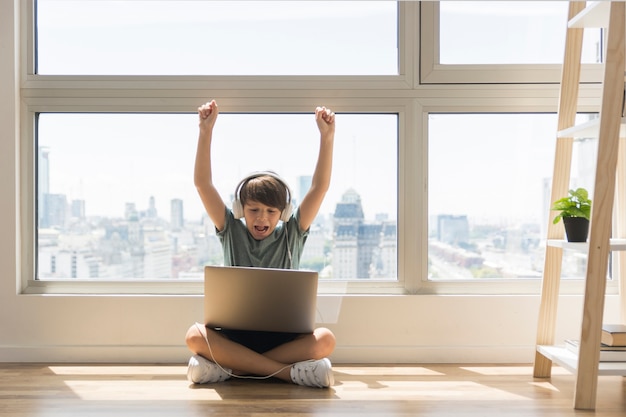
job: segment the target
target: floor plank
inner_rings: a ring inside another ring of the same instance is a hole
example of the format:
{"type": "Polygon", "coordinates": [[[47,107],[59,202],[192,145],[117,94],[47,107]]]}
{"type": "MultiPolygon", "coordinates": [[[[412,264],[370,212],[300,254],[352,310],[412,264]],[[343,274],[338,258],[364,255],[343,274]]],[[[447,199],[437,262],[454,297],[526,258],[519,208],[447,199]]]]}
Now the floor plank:
{"type": "Polygon", "coordinates": [[[334,367],[336,383],[331,389],[317,389],[297,386],[277,381],[230,380],[224,383],[201,386],[190,385],[185,378],[186,366],[160,365],[126,365],[0,364],[0,416],[22,417],[109,416],[160,417],[167,416],[186,417],[222,415],[235,417],[252,416],[383,416],[387,417],[424,416],[440,417],[539,416],[571,416],[592,415],[600,417],[624,417],[626,413],[626,377],[600,377],[596,412],[584,412],[573,409],[574,376],[556,366],[550,379],[534,379],[531,365],[496,366],[492,365],[425,365],[421,366],[345,365],[334,367]]]}

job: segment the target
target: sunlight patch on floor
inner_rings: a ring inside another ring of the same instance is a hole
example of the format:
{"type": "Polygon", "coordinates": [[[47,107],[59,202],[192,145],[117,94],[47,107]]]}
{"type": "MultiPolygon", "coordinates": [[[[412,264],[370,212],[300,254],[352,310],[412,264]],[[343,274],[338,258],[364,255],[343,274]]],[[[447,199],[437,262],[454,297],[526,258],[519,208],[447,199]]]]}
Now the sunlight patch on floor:
{"type": "Polygon", "coordinates": [[[406,376],[441,376],[445,374],[425,367],[417,366],[372,366],[365,369],[363,368],[337,366],[333,366],[333,370],[337,373],[345,375],[359,376],[366,375],[383,375],[406,376]]]}
{"type": "Polygon", "coordinates": [[[187,366],[155,365],[144,366],[140,365],[129,366],[121,365],[82,365],[80,366],[47,366],[50,371],[57,375],[122,375],[135,376],[139,375],[146,376],[157,376],[186,375],[187,366]]]}
{"type": "Polygon", "coordinates": [[[191,389],[188,382],[184,381],[179,384],[172,384],[172,380],[146,380],[139,384],[135,378],[131,380],[116,380],[114,384],[108,383],[103,387],[102,381],[98,380],[64,380],[65,384],[79,399],[87,401],[166,401],[170,398],[172,401],[189,400],[201,400],[205,401],[222,400],[222,397],[213,389],[191,389]]]}
{"type": "Polygon", "coordinates": [[[370,384],[360,381],[342,381],[341,385],[334,386],[335,394],[338,398],[351,400],[351,393],[354,393],[356,398],[362,401],[390,399],[396,400],[407,399],[414,400],[418,399],[429,400],[435,399],[455,401],[478,401],[482,402],[495,401],[529,401],[527,397],[471,381],[409,381],[380,380],[375,384],[370,384]],[[369,389],[367,398],[363,398],[363,389],[369,389]]]}
{"type": "MultiPolygon", "coordinates": [[[[507,375],[515,376],[520,375],[522,376],[527,375],[532,377],[533,373],[533,366],[495,366],[489,365],[491,366],[461,366],[460,369],[482,375],[496,375],[500,376],[507,375]]],[[[571,373],[565,369],[558,366],[552,367],[552,375],[571,375],[571,373]]]]}
{"type": "Polygon", "coordinates": [[[529,384],[537,387],[546,389],[557,392],[561,392],[551,383],[549,382],[530,382],[529,384]]]}

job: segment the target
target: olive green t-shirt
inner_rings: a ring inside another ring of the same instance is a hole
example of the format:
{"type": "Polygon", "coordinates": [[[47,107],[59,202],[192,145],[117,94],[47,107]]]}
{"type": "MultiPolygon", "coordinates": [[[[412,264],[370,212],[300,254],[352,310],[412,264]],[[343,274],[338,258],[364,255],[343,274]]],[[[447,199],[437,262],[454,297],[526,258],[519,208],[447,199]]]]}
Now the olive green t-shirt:
{"type": "Polygon", "coordinates": [[[299,210],[296,208],[287,222],[279,223],[271,235],[262,240],[255,240],[248,231],[244,222],[239,219],[235,219],[231,209],[227,207],[225,227],[221,232],[217,230],[217,235],[223,247],[224,265],[231,266],[255,267],[289,269],[298,269],[301,255],[308,235],[308,231],[300,231],[299,224],[299,210]]]}

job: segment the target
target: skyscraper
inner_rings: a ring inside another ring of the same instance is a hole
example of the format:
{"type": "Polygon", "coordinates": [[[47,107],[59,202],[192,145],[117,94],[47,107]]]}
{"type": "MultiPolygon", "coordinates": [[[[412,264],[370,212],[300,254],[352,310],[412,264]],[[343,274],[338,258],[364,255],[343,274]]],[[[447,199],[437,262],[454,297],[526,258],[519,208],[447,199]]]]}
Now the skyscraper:
{"type": "Polygon", "coordinates": [[[308,175],[304,176],[298,176],[298,186],[297,197],[295,196],[291,196],[297,199],[297,202],[301,202],[306,194],[310,188],[312,183],[312,176],[308,175]]]}
{"type": "Polygon", "coordinates": [[[46,215],[46,195],[50,193],[49,186],[49,148],[45,147],[39,147],[39,159],[37,167],[38,182],[37,184],[38,224],[39,227],[47,227],[44,223],[44,219],[46,215]]]}
{"type": "Polygon", "coordinates": [[[170,222],[170,226],[171,230],[176,231],[182,230],[184,226],[183,199],[172,199],[171,202],[170,222]]]}
{"type": "Polygon", "coordinates": [[[75,218],[82,219],[84,219],[86,214],[85,205],[85,200],[72,200],[71,203],[71,216],[75,218]]]}
{"type": "Polygon", "coordinates": [[[157,213],[155,197],[154,196],[150,196],[149,201],[149,207],[147,213],[147,217],[153,219],[157,217],[157,213]]]}

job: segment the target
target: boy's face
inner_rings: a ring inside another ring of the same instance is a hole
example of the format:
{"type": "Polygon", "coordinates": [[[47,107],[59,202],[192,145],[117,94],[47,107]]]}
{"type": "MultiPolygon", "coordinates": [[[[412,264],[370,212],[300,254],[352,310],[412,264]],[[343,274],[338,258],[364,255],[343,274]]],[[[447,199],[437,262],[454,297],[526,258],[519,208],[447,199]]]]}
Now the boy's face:
{"type": "Polygon", "coordinates": [[[255,240],[262,240],[269,236],[274,230],[280,219],[281,212],[278,208],[268,206],[256,201],[250,200],[243,206],[245,222],[248,230],[255,240]]]}

